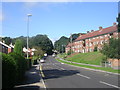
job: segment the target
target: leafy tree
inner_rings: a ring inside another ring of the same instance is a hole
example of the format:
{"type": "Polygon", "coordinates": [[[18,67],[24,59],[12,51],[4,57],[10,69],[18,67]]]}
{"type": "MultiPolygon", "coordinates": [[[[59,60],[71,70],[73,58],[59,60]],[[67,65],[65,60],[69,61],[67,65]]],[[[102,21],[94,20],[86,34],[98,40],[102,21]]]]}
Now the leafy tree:
{"type": "Polygon", "coordinates": [[[7,45],[10,45],[12,41],[12,38],[8,37],[4,37],[3,39],[7,45]]]}
{"type": "Polygon", "coordinates": [[[73,52],[74,54],[73,50],[70,49],[67,53],[67,55],[71,55],[73,52]]]}
{"type": "Polygon", "coordinates": [[[108,57],[106,58],[115,58],[120,59],[120,47],[119,49],[120,42],[120,38],[116,39],[114,38],[112,38],[108,41],[110,42],[106,44],[105,43],[101,52],[105,55],[108,57]]]}
{"type": "Polygon", "coordinates": [[[118,32],[120,32],[120,14],[119,12],[117,20],[118,24],[118,32]]]}
{"type": "Polygon", "coordinates": [[[20,40],[16,40],[14,50],[14,52],[18,54],[23,55],[23,46],[21,41],[20,40]]]}
{"type": "Polygon", "coordinates": [[[64,52],[65,52],[65,47],[68,43],[69,42],[69,38],[65,37],[66,36],[62,36],[59,40],[56,41],[54,45],[54,49],[61,53],[64,52]]]}
{"type": "Polygon", "coordinates": [[[36,57],[39,58],[43,57],[45,52],[40,48],[42,47],[35,46],[34,47],[36,50],[34,56],[38,56],[36,57]]]}
{"type": "Polygon", "coordinates": [[[96,52],[98,48],[97,49],[97,45],[96,47],[95,45],[94,52],[96,52]]]}
{"type": "Polygon", "coordinates": [[[37,35],[31,38],[30,39],[29,45],[32,49],[33,46],[37,46],[41,48],[44,52],[48,54],[52,54],[53,52],[52,53],[53,47],[52,41],[46,36],[48,35],[37,35]]]}

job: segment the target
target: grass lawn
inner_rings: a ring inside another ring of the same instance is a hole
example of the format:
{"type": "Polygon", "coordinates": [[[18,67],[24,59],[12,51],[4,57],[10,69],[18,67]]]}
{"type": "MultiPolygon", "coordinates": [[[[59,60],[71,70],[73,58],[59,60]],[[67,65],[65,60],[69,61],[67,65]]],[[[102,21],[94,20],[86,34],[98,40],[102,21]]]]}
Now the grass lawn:
{"type": "Polygon", "coordinates": [[[101,70],[111,72],[116,73],[120,73],[120,70],[115,70],[111,68],[106,67],[108,68],[102,67],[96,67],[84,65],[75,64],[63,61],[59,60],[61,59],[55,59],[58,61],[63,63],[72,65],[81,67],[85,67],[88,68],[101,70]]]}
{"type": "Polygon", "coordinates": [[[96,65],[100,65],[100,64],[102,60],[105,56],[99,52],[90,52],[88,53],[80,53],[68,58],[66,58],[66,60],[79,63],[91,64],[96,65]]]}

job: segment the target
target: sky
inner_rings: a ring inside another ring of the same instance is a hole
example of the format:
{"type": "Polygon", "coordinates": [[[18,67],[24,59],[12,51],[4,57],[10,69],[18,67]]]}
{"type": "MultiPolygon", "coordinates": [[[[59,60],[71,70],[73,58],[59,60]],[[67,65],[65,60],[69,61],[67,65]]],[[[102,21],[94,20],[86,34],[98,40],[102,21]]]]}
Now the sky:
{"type": "Polygon", "coordinates": [[[108,27],[113,25],[114,22],[116,22],[116,18],[118,15],[118,3],[116,2],[3,2],[2,5],[2,18],[0,18],[0,21],[2,21],[2,36],[12,37],[13,38],[21,36],[27,36],[27,14],[32,14],[32,16],[28,18],[30,19],[29,24],[29,37],[34,36],[38,34],[46,34],[53,42],[63,36],[69,37],[71,33],[86,33],[87,31],[94,30],[98,30],[99,26],[101,26],[104,28],[108,27]]]}

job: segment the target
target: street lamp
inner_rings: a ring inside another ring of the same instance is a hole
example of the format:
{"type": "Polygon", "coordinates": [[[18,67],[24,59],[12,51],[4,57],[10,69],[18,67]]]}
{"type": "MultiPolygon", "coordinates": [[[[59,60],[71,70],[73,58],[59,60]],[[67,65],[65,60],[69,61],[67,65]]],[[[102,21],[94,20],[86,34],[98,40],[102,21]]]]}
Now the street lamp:
{"type": "Polygon", "coordinates": [[[28,44],[29,32],[29,17],[33,15],[31,14],[27,14],[27,18],[28,16],[27,21],[27,60],[28,58],[28,51],[29,45],[28,44]]]}

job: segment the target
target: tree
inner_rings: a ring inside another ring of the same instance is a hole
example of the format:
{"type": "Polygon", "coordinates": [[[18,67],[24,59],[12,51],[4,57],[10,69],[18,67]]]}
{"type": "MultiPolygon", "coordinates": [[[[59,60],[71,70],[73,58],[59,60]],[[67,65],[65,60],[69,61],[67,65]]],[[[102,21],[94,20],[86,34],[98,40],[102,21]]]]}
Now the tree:
{"type": "Polygon", "coordinates": [[[48,54],[52,54],[53,52],[52,53],[53,47],[52,41],[46,36],[48,35],[39,35],[41,34],[37,35],[33,37],[30,38],[29,46],[32,48],[33,46],[37,46],[41,48],[44,52],[48,54]]]}
{"type": "Polygon", "coordinates": [[[120,47],[119,49],[120,45],[119,47],[120,43],[120,38],[116,39],[115,38],[111,38],[109,41],[109,43],[104,44],[103,48],[101,52],[105,55],[108,57],[106,58],[115,58],[120,59],[120,47]]]}
{"type": "Polygon", "coordinates": [[[39,58],[43,57],[45,52],[40,48],[42,47],[35,46],[34,47],[36,50],[34,56],[37,56],[35,57],[39,58]]]}
{"type": "Polygon", "coordinates": [[[16,40],[14,50],[14,52],[18,54],[23,55],[23,46],[21,41],[20,40],[16,40]]]}
{"type": "Polygon", "coordinates": [[[94,48],[94,52],[96,52],[98,49],[96,45],[94,48]]]}
{"type": "Polygon", "coordinates": [[[10,45],[12,41],[12,38],[8,37],[4,37],[3,39],[7,45],[10,45]]]}
{"type": "Polygon", "coordinates": [[[120,32],[120,14],[119,12],[117,20],[118,24],[118,32],[120,32]]]}
{"type": "Polygon", "coordinates": [[[64,36],[63,36],[58,40],[56,41],[54,45],[54,49],[61,53],[64,52],[65,52],[65,47],[69,42],[69,38],[68,38],[64,36]]]}

